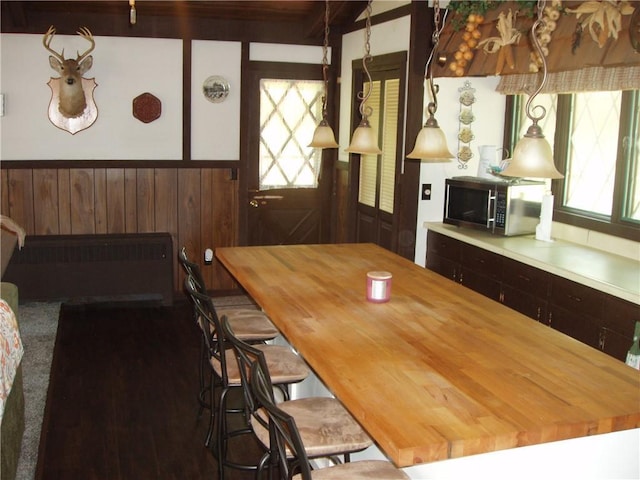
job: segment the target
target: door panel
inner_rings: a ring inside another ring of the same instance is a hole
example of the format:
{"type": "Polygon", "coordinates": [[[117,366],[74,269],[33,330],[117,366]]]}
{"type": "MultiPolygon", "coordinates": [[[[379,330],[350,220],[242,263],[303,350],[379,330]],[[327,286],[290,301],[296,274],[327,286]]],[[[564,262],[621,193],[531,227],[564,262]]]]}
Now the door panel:
{"type": "Polygon", "coordinates": [[[322,116],[322,102],[323,86],[320,69],[309,65],[281,64],[254,62],[250,87],[255,104],[250,106],[248,125],[249,132],[247,194],[246,198],[247,240],[248,245],[265,245],[322,243],[321,214],[327,190],[321,179],[322,150],[308,147],[316,126],[322,116]]]}
{"type": "Polygon", "coordinates": [[[250,245],[269,245],[319,243],[319,226],[318,189],[272,189],[257,192],[253,195],[249,210],[249,223],[251,227],[248,232],[250,245]]]}

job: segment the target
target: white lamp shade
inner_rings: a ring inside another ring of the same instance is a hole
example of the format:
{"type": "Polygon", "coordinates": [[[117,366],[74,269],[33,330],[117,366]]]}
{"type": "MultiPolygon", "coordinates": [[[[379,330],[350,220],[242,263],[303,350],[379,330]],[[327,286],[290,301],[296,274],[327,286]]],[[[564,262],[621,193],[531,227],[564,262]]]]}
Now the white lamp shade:
{"type": "Polygon", "coordinates": [[[508,165],[500,174],[504,176],[527,178],[547,178],[556,179],[565,177],[555,168],[551,147],[548,142],[543,136],[539,137],[532,137],[524,136],[517,144],[514,150],[512,158],[508,165]]]}
{"type": "Polygon", "coordinates": [[[382,150],[378,147],[377,140],[375,133],[369,125],[364,126],[361,124],[354,132],[350,145],[345,151],[350,153],[369,154],[382,154],[382,150]]]}
{"type": "Polygon", "coordinates": [[[447,160],[455,157],[448,149],[445,136],[442,130],[438,127],[433,127],[425,126],[419,131],[414,148],[407,156],[407,158],[415,159],[434,160],[447,160]]]}
{"type": "Polygon", "coordinates": [[[311,143],[307,146],[315,148],[336,148],[339,146],[335,139],[334,133],[331,127],[327,125],[320,124],[315,131],[311,143]]]}

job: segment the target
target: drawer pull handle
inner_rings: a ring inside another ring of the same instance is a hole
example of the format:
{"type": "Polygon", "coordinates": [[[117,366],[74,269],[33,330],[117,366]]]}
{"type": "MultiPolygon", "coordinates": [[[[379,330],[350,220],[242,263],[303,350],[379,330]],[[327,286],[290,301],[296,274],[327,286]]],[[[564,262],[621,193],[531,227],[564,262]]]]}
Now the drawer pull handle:
{"type": "Polygon", "coordinates": [[[519,278],[522,280],[526,281],[524,282],[529,282],[531,281],[529,277],[519,274],[518,277],[519,278]]]}
{"type": "Polygon", "coordinates": [[[572,295],[568,294],[568,297],[572,300],[576,302],[582,302],[582,298],[572,295]]]}

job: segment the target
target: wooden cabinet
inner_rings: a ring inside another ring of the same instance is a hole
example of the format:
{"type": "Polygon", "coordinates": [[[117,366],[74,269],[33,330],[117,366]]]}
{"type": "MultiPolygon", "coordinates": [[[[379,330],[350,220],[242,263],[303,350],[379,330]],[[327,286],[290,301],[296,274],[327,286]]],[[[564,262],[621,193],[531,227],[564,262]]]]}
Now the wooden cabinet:
{"type": "Polygon", "coordinates": [[[635,327],[635,323],[640,320],[640,305],[612,296],[606,296],[604,300],[604,306],[599,337],[599,348],[614,357],[624,360],[629,349],[633,341],[635,327]]]}
{"type": "Polygon", "coordinates": [[[548,299],[550,291],[552,274],[511,259],[503,257],[502,262],[502,296],[500,300],[505,305],[538,321],[545,321],[547,317],[548,299]]]}
{"type": "Polygon", "coordinates": [[[427,235],[428,237],[428,247],[429,251],[426,260],[426,267],[431,270],[436,272],[443,276],[455,281],[459,281],[459,276],[461,272],[461,248],[464,243],[457,240],[435,232],[429,231],[427,235]]]}
{"type": "Polygon", "coordinates": [[[640,306],[570,280],[430,230],[427,237],[427,250],[426,267],[503,304],[531,318],[544,323],[584,343],[601,350],[617,359],[624,360],[633,340],[635,322],[640,320],[640,306]]]}
{"type": "Polygon", "coordinates": [[[462,242],[461,253],[461,272],[459,276],[459,282],[464,285],[494,300],[499,301],[502,295],[501,284],[501,266],[503,257],[494,253],[462,242]]]}
{"type": "Polygon", "coordinates": [[[546,323],[553,328],[562,332],[595,348],[599,347],[599,338],[600,320],[602,316],[605,293],[557,276],[553,276],[550,300],[549,312],[546,323]]]}

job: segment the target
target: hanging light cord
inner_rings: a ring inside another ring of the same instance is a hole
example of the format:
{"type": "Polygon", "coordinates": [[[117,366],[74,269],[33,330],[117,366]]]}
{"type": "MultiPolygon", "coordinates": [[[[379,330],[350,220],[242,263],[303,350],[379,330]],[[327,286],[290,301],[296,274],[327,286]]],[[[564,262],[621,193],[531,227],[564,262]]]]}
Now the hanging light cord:
{"type": "Polygon", "coordinates": [[[324,85],[324,94],[322,98],[322,119],[326,118],[327,114],[328,81],[328,45],[330,29],[329,28],[329,0],[325,0],[325,15],[324,22],[325,20],[324,39],[323,50],[322,69],[324,85]]]}
{"type": "Polygon", "coordinates": [[[366,11],[366,15],[365,46],[365,54],[362,59],[363,69],[368,80],[368,84],[369,88],[365,96],[364,91],[364,84],[363,87],[363,91],[358,93],[358,97],[361,101],[359,109],[361,116],[366,119],[372,114],[373,109],[365,104],[371,94],[372,88],[372,78],[366,64],[372,61],[372,57],[370,51],[371,23],[371,6],[372,0],[369,0],[366,11]]]}
{"type": "Polygon", "coordinates": [[[544,54],[537,34],[537,30],[544,27],[545,22],[543,18],[543,13],[546,2],[545,0],[538,0],[537,5],[537,19],[534,23],[531,30],[531,39],[541,60],[543,68],[543,75],[541,83],[533,94],[528,99],[525,106],[525,112],[527,116],[533,123],[535,125],[546,116],[546,109],[541,105],[537,105],[531,108],[531,105],[534,99],[542,90],[546,84],[548,75],[546,58],[544,54]],[[541,109],[541,115],[536,116],[531,112],[537,108],[541,109]]]}
{"type": "Polygon", "coordinates": [[[439,0],[434,0],[434,23],[435,27],[432,36],[433,47],[429,55],[426,66],[425,78],[428,82],[431,94],[432,101],[429,103],[427,108],[430,115],[435,115],[437,108],[437,94],[439,89],[438,85],[434,85],[432,62],[437,52],[440,39],[440,35],[444,27],[448,10],[445,10],[442,20],[442,26],[440,26],[440,11],[439,0]]]}

